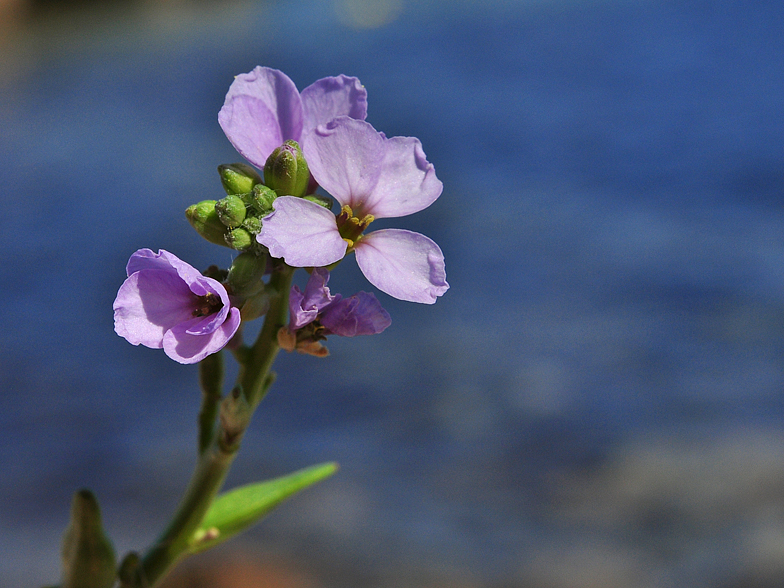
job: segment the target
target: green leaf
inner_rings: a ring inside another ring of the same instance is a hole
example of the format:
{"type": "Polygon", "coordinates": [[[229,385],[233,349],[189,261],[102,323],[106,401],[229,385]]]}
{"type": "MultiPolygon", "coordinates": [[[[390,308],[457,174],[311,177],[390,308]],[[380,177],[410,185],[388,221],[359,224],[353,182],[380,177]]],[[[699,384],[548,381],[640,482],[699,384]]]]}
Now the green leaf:
{"type": "Polygon", "coordinates": [[[240,487],[220,495],[214,501],[191,540],[188,550],[190,554],[198,553],[225,541],[254,524],[290,496],[330,476],[337,471],[337,463],[324,463],[297,471],[291,474],[271,480],[255,483],[240,487]]]}

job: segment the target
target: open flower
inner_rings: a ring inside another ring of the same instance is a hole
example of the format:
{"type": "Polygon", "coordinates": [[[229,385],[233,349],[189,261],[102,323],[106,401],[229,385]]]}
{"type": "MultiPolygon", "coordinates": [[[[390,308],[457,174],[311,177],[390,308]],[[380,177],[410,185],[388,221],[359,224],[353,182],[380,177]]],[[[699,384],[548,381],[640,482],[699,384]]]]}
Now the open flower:
{"type": "Polygon", "coordinates": [[[214,279],[203,276],[199,271],[165,250],[160,250],[157,254],[148,249],[140,249],[132,255],[127,265],[127,278],[120,288],[113,306],[114,312],[115,331],[134,345],[140,344],[152,348],[162,348],[169,357],[180,363],[187,364],[195,363],[223,348],[237,331],[241,321],[239,308],[231,307],[228,294],[224,287],[214,279]]]}
{"type": "Polygon", "coordinates": [[[384,229],[364,235],[364,231],[374,219],[406,216],[426,208],[440,196],[442,187],[417,138],[405,137],[386,137],[366,122],[345,117],[339,117],[324,125],[319,125],[302,148],[313,176],[343,207],[337,217],[327,209],[304,199],[283,196],[274,200],[274,211],[263,219],[263,228],[256,238],[276,257],[295,267],[323,267],[339,261],[350,251],[355,251],[358,265],[368,280],[379,289],[398,299],[431,304],[449,288],[445,278],[444,256],[437,244],[420,233],[397,229],[384,229]]]}
{"type": "Polygon", "coordinates": [[[373,294],[362,291],[348,298],[343,298],[340,294],[332,295],[326,285],[329,279],[329,272],[323,268],[317,268],[313,270],[303,293],[296,285],[292,287],[289,299],[290,320],[288,328],[282,328],[278,335],[278,340],[282,347],[290,351],[296,349],[301,352],[322,357],[328,353],[320,342],[332,334],[348,337],[377,334],[386,329],[391,323],[391,318],[373,294]]]}
{"type": "Polygon", "coordinates": [[[317,126],[342,115],[364,120],[367,114],[367,93],[357,78],[342,75],[320,79],[299,93],[293,82],[283,73],[278,70],[259,66],[249,73],[238,75],[230,87],[218,116],[218,120],[228,139],[241,155],[258,168],[263,168],[269,155],[286,140],[293,140],[303,144],[308,134],[317,126]]]}

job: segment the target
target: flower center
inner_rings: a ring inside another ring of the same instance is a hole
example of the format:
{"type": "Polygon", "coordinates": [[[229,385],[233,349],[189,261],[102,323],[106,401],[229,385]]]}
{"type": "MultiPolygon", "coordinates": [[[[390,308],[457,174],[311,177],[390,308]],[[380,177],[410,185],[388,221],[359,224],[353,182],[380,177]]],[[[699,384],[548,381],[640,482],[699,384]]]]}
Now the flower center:
{"type": "Polygon", "coordinates": [[[364,231],[374,219],[373,215],[368,214],[361,218],[355,217],[352,210],[348,205],[344,205],[341,209],[340,213],[336,218],[338,230],[342,238],[348,243],[349,247],[353,247],[355,243],[361,236],[364,231]]]}
{"type": "Polygon", "coordinates": [[[191,314],[195,317],[200,317],[210,315],[218,312],[222,308],[223,304],[220,298],[212,293],[207,293],[206,295],[197,297],[197,305],[191,314]]]}

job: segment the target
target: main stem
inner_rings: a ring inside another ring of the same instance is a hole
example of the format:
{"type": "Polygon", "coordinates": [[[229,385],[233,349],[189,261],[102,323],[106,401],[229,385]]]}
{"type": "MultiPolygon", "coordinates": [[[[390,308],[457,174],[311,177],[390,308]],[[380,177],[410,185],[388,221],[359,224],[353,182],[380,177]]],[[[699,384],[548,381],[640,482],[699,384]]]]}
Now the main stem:
{"type": "MultiPolygon", "coordinates": [[[[137,570],[135,579],[138,586],[154,587],[180,558],[186,556],[189,542],[220,489],[238,450],[244,429],[239,431],[235,428],[228,432],[222,424],[209,446],[203,449],[188,487],[168,527],[143,557],[137,570]]],[[[289,291],[294,269],[287,266],[279,266],[272,274],[266,287],[270,295],[270,306],[261,331],[255,343],[244,356],[236,383],[245,395],[251,414],[263,397],[274,379],[270,369],[279,350],[277,339],[277,331],[286,324],[289,291]]]]}

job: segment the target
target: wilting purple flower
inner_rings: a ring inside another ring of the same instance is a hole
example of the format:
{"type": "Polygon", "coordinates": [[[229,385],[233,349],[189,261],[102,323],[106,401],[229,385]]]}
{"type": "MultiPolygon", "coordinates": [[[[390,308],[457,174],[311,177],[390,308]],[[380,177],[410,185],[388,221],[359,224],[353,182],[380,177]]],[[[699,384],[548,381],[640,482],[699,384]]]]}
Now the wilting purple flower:
{"type": "Polygon", "coordinates": [[[386,329],[391,323],[391,318],[372,293],[360,292],[348,298],[343,298],[340,294],[332,295],[326,285],[329,279],[329,272],[323,268],[317,268],[313,270],[303,293],[296,285],[292,287],[289,300],[290,318],[289,330],[296,331],[317,321],[325,328],[320,334],[325,336],[331,334],[348,337],[376,334],[386,329]]]}
{"type": "Polygon", "coordinates": [[[249,73],[238,75],[230,87],[218,116],[218,120],[228,139],[241,155],[258,168],[263,168],[268,156],[286,140],[293,140],[303,144],[311,131],[317,126],[342,115],[364,120],[367,114],[367,93],[357,78],[342,75],[320,79],[299,93],[293,82],[283,73],[278,70],[259,66],[249,73]]]}
{"type": "Polygon", "coordinates": [[[195,363],[223,348],[237,331],[241,321],[239,308],[231,307],[228,294],[224,287],[214,279],[203,276],[199,271],[165,250],[160,250],[157,254],[148,249],[140,249],[132,255],[127,265],[127,278],[119,290],[113,306],[114,312],[115,331],[134,345],[140,344],[152,348],[162,348],[169,357],[180,363],[187,364],[195,363]]]}
{"type": "Polygon", "coordinates": [[[437,244],[420,233],[396,229],[385,229],[362,235],[363,231],[373,219],[406,216],[426,208],[440,196],[443,185],[437,178],[432,164],[428,162],[418,139],[406,137],[387,138],[366,122],[345,117],[339,117],[324,125],[318,126],[302,149],[313,176],[344,208],[338,217],[325,208],[304,199],[283,196],[274,200],[274,212],[263,219],[263,228],[256,238],[276,257],[295,267],[323,267],[342,259],[347,252],[355,250],[359,267],[370,282],[381,290],[398,299],[431,304],[449,288],[445,278],[444,256],[437,244]]]}

